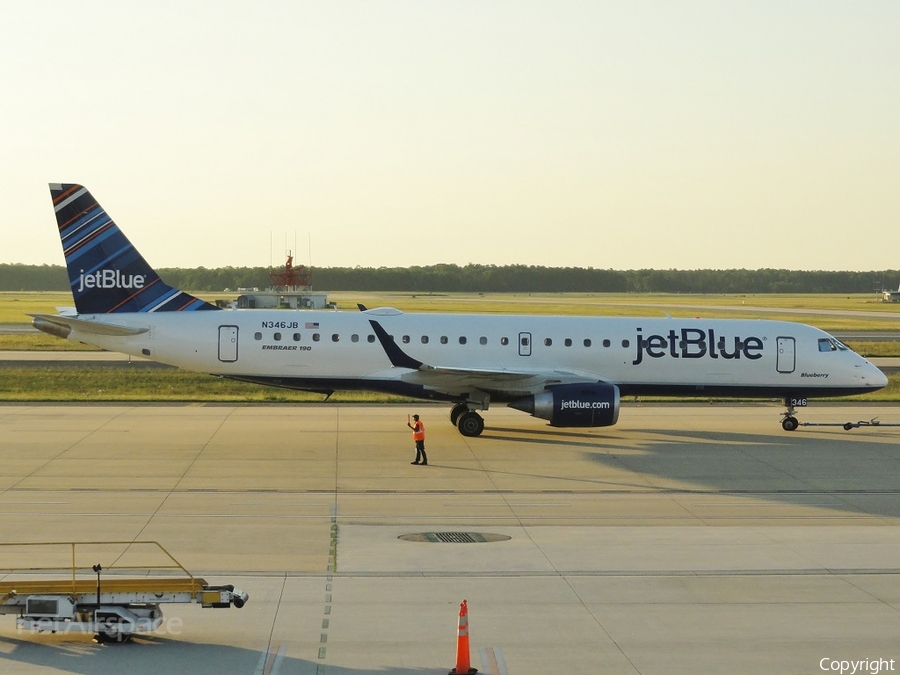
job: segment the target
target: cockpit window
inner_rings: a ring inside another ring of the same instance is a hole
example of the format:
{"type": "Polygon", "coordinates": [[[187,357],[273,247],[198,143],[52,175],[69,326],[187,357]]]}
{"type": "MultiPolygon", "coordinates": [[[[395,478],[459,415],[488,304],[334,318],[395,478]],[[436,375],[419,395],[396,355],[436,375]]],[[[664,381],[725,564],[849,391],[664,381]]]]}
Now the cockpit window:
{"type": "Polygon", "coordinates": [[[818,341],[818,348],[819,352],[847,351],[849,348],[839,341],[833,338],[820,338],[818,341]]]}

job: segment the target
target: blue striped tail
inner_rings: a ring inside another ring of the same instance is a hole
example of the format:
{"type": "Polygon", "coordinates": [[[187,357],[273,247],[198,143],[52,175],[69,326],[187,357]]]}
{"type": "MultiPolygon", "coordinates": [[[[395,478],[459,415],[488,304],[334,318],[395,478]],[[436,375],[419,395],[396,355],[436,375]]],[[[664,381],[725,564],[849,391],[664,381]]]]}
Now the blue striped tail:
{"type": "Polygon", "coordinates": [[[106,212],[83,186],[75,184],[49,184],[76,309],[79,314],[131,312],[214,310],[218,308],[189,294],[167,285],[148,264],[106,212]]]}

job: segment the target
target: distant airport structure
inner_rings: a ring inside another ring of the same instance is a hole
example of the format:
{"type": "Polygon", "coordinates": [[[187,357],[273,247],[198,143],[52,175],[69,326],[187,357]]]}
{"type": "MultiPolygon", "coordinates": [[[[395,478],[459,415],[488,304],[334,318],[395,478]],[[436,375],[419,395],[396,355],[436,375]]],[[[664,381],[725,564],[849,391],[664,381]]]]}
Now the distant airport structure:
{"type": "Polygon", "coordinates": [[[900,302],[900,287],[898,287],[898,290],[882,290],[883,295],[882,302],[900,302]]]}
{"type": "Polygon", "coordinates": [[[284,268],[273,269],[270,273],[271,287],[264,291],[252,290],[242,294],[237,298],[236,305],[238,309],[323,309],[336,306],[328,302],[327,293],[313,293],[312,288],[312,270],[304,265],[294,267],[292,255],[289,251],[284,268]]]}

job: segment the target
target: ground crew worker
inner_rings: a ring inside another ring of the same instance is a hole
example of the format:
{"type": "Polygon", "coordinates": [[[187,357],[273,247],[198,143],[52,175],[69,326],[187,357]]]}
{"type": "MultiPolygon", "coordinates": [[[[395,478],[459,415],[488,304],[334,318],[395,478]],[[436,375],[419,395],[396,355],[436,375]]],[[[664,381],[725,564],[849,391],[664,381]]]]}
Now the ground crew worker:
{"type": "Polygon", "coordinates": [[[424,423],[420,421],[418,414],[413,415],[414,425],[408,421],[408,427],[413,430],[413,439],[415,443],[416,451],[416,459],[410,464],[419,465],[427,465],[427,456],[425,450],[425,432],[424,423]]]}

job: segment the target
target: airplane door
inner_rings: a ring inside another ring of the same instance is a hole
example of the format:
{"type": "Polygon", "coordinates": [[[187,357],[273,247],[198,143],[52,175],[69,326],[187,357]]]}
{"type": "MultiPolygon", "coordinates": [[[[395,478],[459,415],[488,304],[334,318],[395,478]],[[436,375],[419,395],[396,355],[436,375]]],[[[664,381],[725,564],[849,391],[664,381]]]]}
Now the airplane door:
{"type": "Polygon", "coordinates": [[[219,326],[219,333],[218,357],[221,362],[236,362],[238,359],[238,326],[219,326]]]}
{"type": "Polygon", "coordinates": [[[519,351],[519,356],[530,356],[532,348],[531,344],[531,333],[527,332],[520,332],[518,337],[519,351]]]}
{"type": "Polygon", "coordinates": [[[776,368],[779,373],[792,373],[795,369],[795,339],[791,337],[777,337],[777,361],[776,368]]]}

